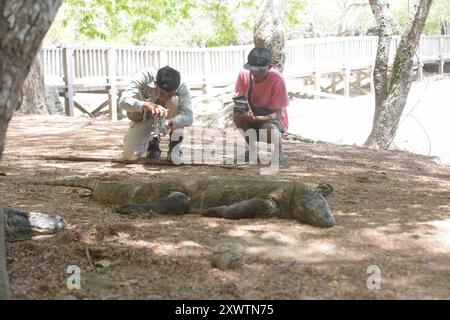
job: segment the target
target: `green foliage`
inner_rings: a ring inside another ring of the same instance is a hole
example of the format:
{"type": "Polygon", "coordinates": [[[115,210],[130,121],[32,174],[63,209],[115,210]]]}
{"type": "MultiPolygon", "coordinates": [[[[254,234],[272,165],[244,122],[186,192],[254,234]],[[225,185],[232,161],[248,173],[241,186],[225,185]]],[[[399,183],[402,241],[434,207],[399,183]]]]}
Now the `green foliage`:
{"type": "Polygon", "coordinates": [[[188,18],[190,9],[195,7],[195,2],[190,0],[176,1],[178,0],[64,0],[65,13],[61,23],[65,27],[71,22],[75,22],[75,31],[89,39],[99,39],[110,42],[123,42],[129,41],[135,44],[139,44],[143,42],[148,33],[157,29],[158,25],[163,21],[171,25],[175,25],[178,20],[188,18]]]}
{"type": "Polygon", "coordinates": [[[434,0],[430,9],[430,12],[425,25],[424,30],[424,34],[436,34],[440,33],[441,23],[448,21],[450,21],[450,0],[434,0]]]}
{"type": "Polygon", "coordinates": [[[303,12],[306,7],[307,3],[307,0],[288,0],[287,2],[287,6],[285,16],[285,21],[284,21],[287,28],[293,27],[298,25],[300,23],[300,19],[298,14],[299,12],[303,12]]]}
{"type": "MultiPolygon", "coordinates": [[[[101,41],[110,43],[163,46],[223,46],[237,44],[252,43],[255,19],[262,4],[261,0],[65,0],[49,35],[59,44],[76,42],[101,41]]],[[[352,6],[352,4],[362,4],[362,0],[287,0],[284,21],[285,32],[288,39],[303,37],[336,35],[341,25],[354,34],[364,35],[371,28],[377,27],[369,6],[352,6]]],[[[450,20],[450,0],[434,0],[423,34],[439,34],[440,22],[450,20]]],[[[396,0],[391,2],[395,24],[393,33],[402,34],[408,18],[408,0],[396,0]]],[[[409,0],[411,12],[413,9],[413,0],[409,0]]]]}
{"type": "MultiPolygon", "coordinates": [[[[248,43],[252,41],[254,23],[261,1],[253,0],[111,0],[64,0],[63,7],[50,33],[57,42],[62,43],[97,40],[113,43],[145,45],[158,45],[162,44],[204,46],[224,46],[232,44],[248,43]]],[[[293,27],[299,23],[298,13],[306,6],[307,0],[287,0],[287,6],[285,24],[288,29],[293,27]]]]}
{"type": "MultiPolygon", "coordinates": [[[[441,22],[450,21],[450,0],[434,0],[431,6],[429,14],[427,18],[423,32],[424,35],[435,35],[440,33],[441,22]]],[[[399,35],[403,33],[405,27],[409,17],[408,14],[412,14],[415,9],[413,5],[413,1],[409,1],[409,10],[408,7],[408,1],[404,0],[395,2],[395,5],[392,11],[395,23],[393,33],[399,35]]]]}
{"type": "Polygon", "coordinates": [[[404,30],[409,18],[407,9],[405,6],[405,8],[393,10],[392,14],[394,19],[393,30],[393,34],[396,35],[401,35],[404,31],[404,30]]]}
{"type": "Polygon", "coordinates": [[[206,46],[210,47],[217,46],[222,46],[230,44],[237,41],[237,31],[234,24],[230,14],[230,10],[224,1],[218,0],[214,0],[210,1],[205,1],[203,4],[202,9],[209,14],[210,18],[213,23],[213,34],[210,38],[205,41],[206,46]]]}

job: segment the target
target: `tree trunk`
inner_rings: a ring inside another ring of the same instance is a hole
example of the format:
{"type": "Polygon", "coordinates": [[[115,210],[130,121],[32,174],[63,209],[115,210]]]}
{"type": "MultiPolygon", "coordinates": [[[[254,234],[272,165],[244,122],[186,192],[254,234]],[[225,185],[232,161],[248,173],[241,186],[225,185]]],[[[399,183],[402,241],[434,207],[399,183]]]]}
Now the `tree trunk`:
{"type": "Polygon", "coordinates": [[[415,12],[411,17],[402,36],[396,53],[392,70],[392,77],[389,84],[387,75],[389,46],[388,41],[391,37],[391,30],[392,20],[389,13],[389,6],[385,0],[369,0],[380,27],[379,34],[379,40],[374,72],[375,98],[375,112],[372,130],[364,145],[371,148],[381,149],[383,150],[388,149],[395,137],[402,112],[406,104],[408,95],[412,82],[413,58],[420,39],[421,33],[428,15],[432,0],[420,0],[415,12]]]}
{"type": "Polygon", "coordinates": [[[254,31],[254,38],[255,46],[268,48],[272,52],[273,60],[273,66],[282,73],[283,71],[286,58],[285,47],[285,39],[283,29],[283,18],[286,5],[286,0],[265,0],[265,1],[257,18],[254,31]]]}
{"type": "Polygon", "coordinates": [[[32,65],[27,77],[25,81],[22,89],[22,93],[21,104],[18,111],[25,113],[40,114],[49,114],[49,108],[48,103],[46,97],[46,93],[44,81],[42,58],[40,53],[38,53],[35,58],[32,65]]]}
{"type": "Polygon", "coordinates": [[[441,35],[449,35],[450,33],[450,21],[443,21],[445,22],[441,22],[441,35]]]}
{"type": "MultiPolygon", "coordinates": [[[[372,11],[379,26],[379,34],[376,58],[375,62],[374,75],[375,103],[376,106],[381,106],[385,100],[388,87],[388,69],[390,45],[392,37],[392,29],[393,19],[389,10],[389,5],[387,1],[369,1],[372,11]]],[[[374,127],[379,116],[378,112],[382,109],[376,107],[373,124],[374,127]]]]}
{"type": "Polygon", "coordinates": [[[10,299],[9,288],[8,277],[6,265],[6,254],[5,231],[5,222],[6,224],[3,206],[0,205],[0,300],[10,299]]]}
{"type": "MultiPolygon", "coordinates": [[[[23,84],[42,41],[52,22],[61,3],[61,0],[37,0],[33,1],[25,0],[0,0],[0,114],[0,160],[4,149],[6,131],[22,89],[23,84]]],[[[5,260],[6,254],[6,249],[4,235],[4,216],[2,211],[0,211],[2,218],[0,218],[0,299],[5,299],[9,297],[8,282],[8,277],[5,260]]]]}

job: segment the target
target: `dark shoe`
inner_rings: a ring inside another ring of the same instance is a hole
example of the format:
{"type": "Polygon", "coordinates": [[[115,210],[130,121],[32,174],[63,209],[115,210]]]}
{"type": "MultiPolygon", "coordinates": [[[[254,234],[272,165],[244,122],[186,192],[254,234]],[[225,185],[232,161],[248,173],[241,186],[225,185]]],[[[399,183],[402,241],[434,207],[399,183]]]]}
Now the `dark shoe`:
{"type": "MultiPolygon", "coordinates": [[[[181,145],[178,144],[181,144],[183,140],[183,136],[180,136],[178,140],[179,141],[174,141],[170,140],[169,144],[169,148],[167,158],[167,160],[176,164],[178,164],[182,162],[182,154],[181,145]],[[173,149],[178,145],[179,149],[177,153],[176,151],[176,154],[171,154],[173,153],[173,149]]],[[[171,140],[171,135],[170,138],[171,140]]]]}
{"type": "Polygon", "coordinates": [[[146,154],[146,158],[152,160],[159,160],[161,156],[161,151],[159,146],[160,142],[160,140],[159,136],[154,136],[150,141],[148,146],[146,154]]]}

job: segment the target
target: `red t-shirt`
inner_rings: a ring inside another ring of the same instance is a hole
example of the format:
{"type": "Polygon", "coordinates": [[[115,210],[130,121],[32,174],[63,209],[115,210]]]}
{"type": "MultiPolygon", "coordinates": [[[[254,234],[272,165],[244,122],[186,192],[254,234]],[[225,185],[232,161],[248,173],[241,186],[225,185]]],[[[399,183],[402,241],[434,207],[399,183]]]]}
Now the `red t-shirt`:
{"type": "MultiPolygon", "coordinates": [[[[271,110],[281,110],[280,121],[286,132],[289,124],[288,120],[288,116],[286,108],[289,104],[289,100],[287,91],[285,81],[281,73],[275,69],[271,68],[266,79],[259,83],[253,81],[252,98],[253,106],[261,108],[265,108],[271,110]]],[[[247,97],[249,80],[251,76],[249,70],[242,70],[239,74],[235,87],[235,92],[238,94],[245,94],[247,97]]]]}

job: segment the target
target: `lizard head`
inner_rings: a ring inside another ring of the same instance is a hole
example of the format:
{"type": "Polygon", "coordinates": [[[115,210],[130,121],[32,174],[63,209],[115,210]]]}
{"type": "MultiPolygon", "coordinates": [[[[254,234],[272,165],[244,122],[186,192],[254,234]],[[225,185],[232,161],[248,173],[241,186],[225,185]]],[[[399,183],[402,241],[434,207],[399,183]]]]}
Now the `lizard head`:
{"type": "Polygon", "coordinates": [[[304,185],[305,186],[300,187],[298,192],[295,196],[294,206],[293,211],[295,219],[303,223],[318,227],[333,227],[336,223],[335,219],[328,204],[326,199],[322,195],[316,191],[304,185]]]}

